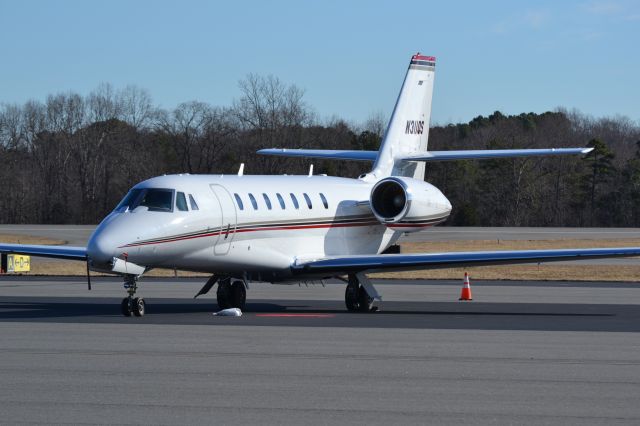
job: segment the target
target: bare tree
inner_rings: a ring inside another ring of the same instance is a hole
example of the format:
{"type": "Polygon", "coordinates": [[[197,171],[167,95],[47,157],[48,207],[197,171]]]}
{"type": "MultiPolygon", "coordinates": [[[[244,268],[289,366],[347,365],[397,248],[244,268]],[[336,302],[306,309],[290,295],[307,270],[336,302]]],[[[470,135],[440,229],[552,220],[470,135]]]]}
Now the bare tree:
{"type": "Polygon", "coordinates": [[[122,119],[138,130],[147,128],[150,124],[155,112],[149,92],[134,85],[128,85],[117,95],[117,104],[119,105],[122,119]]]}

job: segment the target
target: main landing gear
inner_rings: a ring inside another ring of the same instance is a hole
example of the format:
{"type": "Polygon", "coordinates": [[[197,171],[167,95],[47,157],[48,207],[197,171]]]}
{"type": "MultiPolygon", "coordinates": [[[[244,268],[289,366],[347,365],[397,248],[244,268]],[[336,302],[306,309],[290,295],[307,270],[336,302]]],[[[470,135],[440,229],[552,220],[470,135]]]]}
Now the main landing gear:
{"type": "Polygon", "coordinates": [[[217,295],[217,302],[220,309],[237,308],[243,310],[246,302],[246,287],[243,281],[239,280],[234,280],[232,283],[230,277],[220,278],[218,282],[217,295]]]}
{"type": "Polygon", "coordinates": [[[124,288],[127,290],[128,296],[123,299],[121,303],[121,311],[124,316],[129,317],[133,314],[138,317],[145,315],[145,302],[143,298],[134,297],[137,289],[137,276],[133,275],[126,275],[125,278],[124,288]]]}
{"type": "Polygon", "coordinates": [[[378,306],[374,306],[374,299],[381,299],[377,292],[366,276],[362,274],[349,274],[348,279],[348,283],[345,292],[345,302],[346,306],[349,311],[366,312],[374,312],[378,310],[378,306]]]}

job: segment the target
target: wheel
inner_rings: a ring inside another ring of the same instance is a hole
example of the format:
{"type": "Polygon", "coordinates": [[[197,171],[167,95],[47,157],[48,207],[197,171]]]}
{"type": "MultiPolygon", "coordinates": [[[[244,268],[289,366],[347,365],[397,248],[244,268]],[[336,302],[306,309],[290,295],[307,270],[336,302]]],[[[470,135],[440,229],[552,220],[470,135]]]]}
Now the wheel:
{"type": "Polygon", "coordinates": [[[129,317],[130,317],[132,313],[131,311],[131,307],[129,303],[129,298],[124,298],[121,303],[121,311],[124,316],[129,317]]]}
{"type": "Polygon", "coordinates": [[[135,316],[139,317],[144,316],[145,312],[145,302],[143,298],[135,298],[133,301],[133,312],[135,316]]]}
{"type": "Polygon", "coordinates": [[[346,306],[349,311],[357,311],[359,307],[358,296],[358,287],[350,283],[346,286],[345,295],[345,302],[346,306]]]}
{"type": "Polygon", "coordinates": [[[242,310],[245,308],[246,296],[246,289],[244,283],[238,280],[233,282],[231,286],[231,290],[229,293],[230,304],[232,308],[233,307],[238,308],[242,310]]]}
{"type": "Polygon", "coordinates": [[[363,286],[359,285],[359,283],[349,283],[346,288],[345,293],[345,303],[348,310],[351,311],[368,312],[373,311],[373,304],[374,300],[367,293],[363,286]]]}
{"type": "Polygon", "coordinates": [[[219,309],[227,309],[231,307],[230,298],[231,286],[228,279],[224,280],[220,280],[218,284],[217,295],[217,301],[219,309]]]}

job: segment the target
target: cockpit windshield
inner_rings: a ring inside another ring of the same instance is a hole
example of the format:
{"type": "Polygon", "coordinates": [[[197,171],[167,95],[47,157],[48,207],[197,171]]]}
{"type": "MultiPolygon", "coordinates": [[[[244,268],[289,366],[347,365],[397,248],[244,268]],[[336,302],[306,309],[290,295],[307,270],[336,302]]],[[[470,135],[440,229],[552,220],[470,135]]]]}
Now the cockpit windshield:
{"type": "Polygon", "coordinates": [[[116,212],[122,212],[131,211],[140,206],[144,206],[148,208],[149,211],[172,212],[173,210],[173,189],[155,188],[143,188],[141,189],[134,189],[130,191],[115,209],[116,212]]]}

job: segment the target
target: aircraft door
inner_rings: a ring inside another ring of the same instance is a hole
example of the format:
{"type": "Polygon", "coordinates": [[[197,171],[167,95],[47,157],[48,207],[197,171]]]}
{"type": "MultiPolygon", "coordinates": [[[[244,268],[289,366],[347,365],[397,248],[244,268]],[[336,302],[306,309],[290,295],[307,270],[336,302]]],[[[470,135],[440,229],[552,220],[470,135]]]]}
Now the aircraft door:
{"type": "Polygon", "coordinates": [[[235,204],[231,195],[223,186],[215,184],[210,185],[210,186],[220,206],[221,215],[213,227],[221,229],[221,233],[214,246],[214,255],[224,255],[229,252],[233,238],[235,234],[237,223],[237,213],[235,204]]]}

